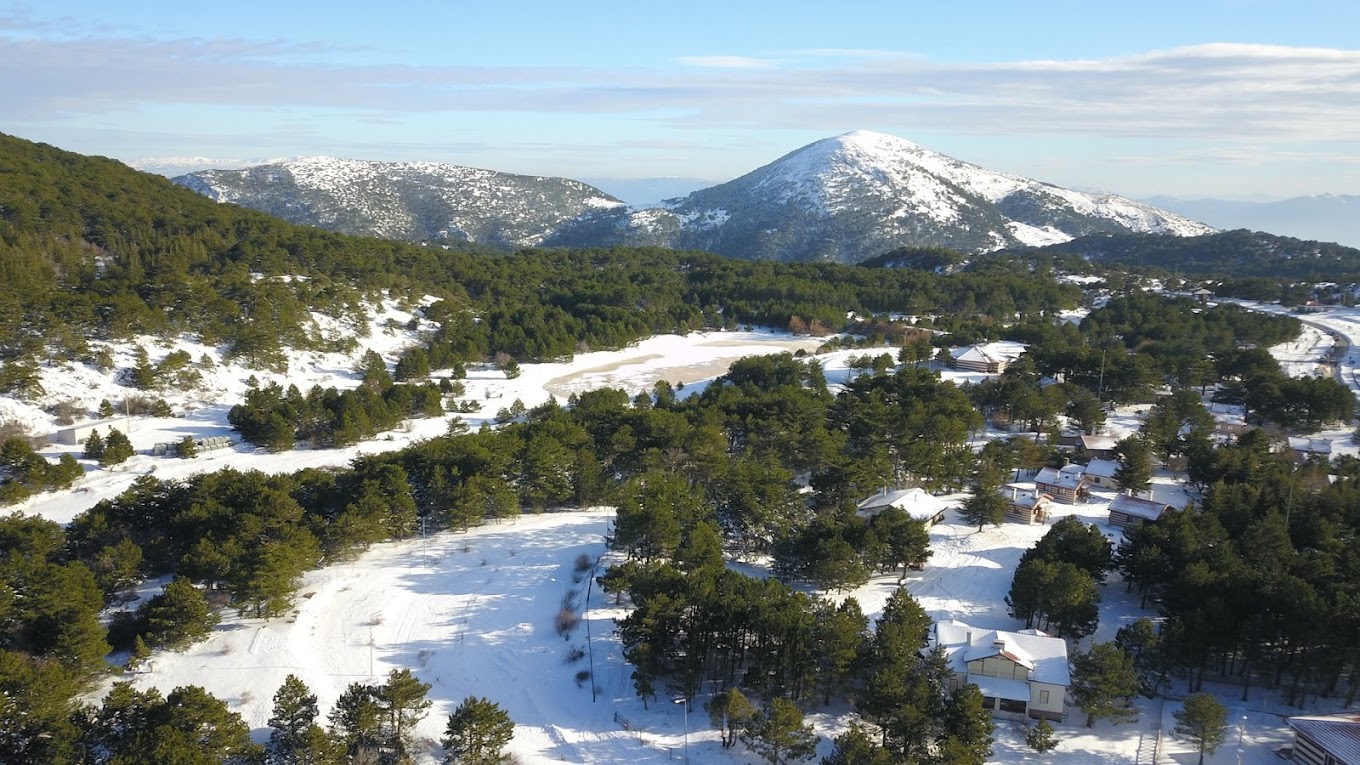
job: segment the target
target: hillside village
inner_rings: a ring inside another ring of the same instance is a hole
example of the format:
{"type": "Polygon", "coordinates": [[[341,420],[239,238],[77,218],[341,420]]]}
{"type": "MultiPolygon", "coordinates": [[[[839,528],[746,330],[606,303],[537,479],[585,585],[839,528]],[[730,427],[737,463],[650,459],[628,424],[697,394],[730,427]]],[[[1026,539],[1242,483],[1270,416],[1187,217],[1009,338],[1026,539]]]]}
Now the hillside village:
{"type": "MultiPolygon", "coordinates": [[[[1100,751],[1132,761],[1172,761],[1182,744],[1169,734],[1178,690],[1175,681],[1164,690],[1173,701],[1137,702],[1137,722],[1130,727],[1101,725],[1088,733],[1071,697],[1071,657],[1144,617],[1161,618],[1124,594],[1117,578],[1100,587],[1099,625],[1088,638],[1064,639],[1014,621],[1007,612],[1005,596],[1022,555],[1062,518],[1078,518],[1117,545],[1128,530],[1203,501],[1201,488],[1190,484],[1183,463],[1148,460],[1148,478],[1139,491],[1124,489],[1119,444],[1138,431],[1147,406],[1113,409],[1094,435],[1077,428],[1055,430],[1060,464],[1033,468],[1017,467],[990,489],[1003,509],[1000,526],[989,516],[974,530],[963,519],[973,493],[905,486],[882,488],[855,501],[861,518],[870,520],[892,507],[928,529],[931,554],[898,574],[873,576],[863,585],[838,589],[840,596],[853,596],[869,616],[881,614],[897,581],[902,582],[934,621],[928,645],[941,648],[951,668],[948,691],[975,685],[997,725],[995,752],[1005,761],[1026,751],[1023,738],[1036,719],[1052,720],[1061,745],[1044,756],[1054,763],[1082,761],[1080,752],[1100,751]],[[984,554],[993,561],[980,570],[973,562],[984,554]]],[[[48,499],[40,495],[21,508],[30,513],[71,520],[75,509],[115,495],[134,475],[149,472],[161,477],[168,465],[181,472],[231,464],[271,472],[294,469],[323,455],[329,463],[411,443],[430,427],[398,434],[395,440],[362,443],[352,450],[297,453],[305,462],[260,453],[232,436],[205,435],[230,432],[197,417],[198,426],[185,431],[189,418],[116,417],[59,429],[43,457],[80,453],[91,429],[126,430],[138,454],[122,469],[68,494],[48,499]],[[195,462],[173,457],[185,437],[201,449],[195,462]]],[[[646,706],[626,681],[625,652],[613,631],[624,612],[608,606],[604,595],[584,587],[578,574],[571,585],[574,609],[596,608],[586,620],[614,678],[602,687],[627,730],[582,720],[566,731],[557,719],[547,740],[530,735],[517,739],[516,751],[602,762],[636,744],[625,756],[646,758],[646,751],[675,753],[675,713],[664,705],[646,706]],[[617,740],[594,755],[584,755],[585,741],[617,740]]],[[[482,405],[465,419],[492,423],[491,408],[509,398],[533,409],[548,400],[546,383],[608,367],[622,371],[612,380],[634,390],[650,390],[657,379],[678,379],[683,367],[708,367],[715,349],[738,348],[742,351],[783,352],[800,340],[786,335],[747,335],[737,342],[718,336],[706,347],[688,340],[667,368],[645,369],[646,343],[606,365],[586,355],[557,371],[538,372],[533,364],[522,365],[520,377],[512,380],[499,370],[469,371],[464,395],[482,405]]],[[[245,688],[259,686],[249,660],[232,647],[236,629],[182,652],[155,656],[130,679],[139,687],[169,687],[193,681],[231,699],[235,693],[242,713],[257,726],[268,715],[267,698],[247,698],[245,688]],[[234,666],[228,686],[219,686],[210,666],[234,666]]],[[[1219,694],[1225,703],[1244,712],[1240,728],[1247,762],[1266,762],[1272,754],[1293,745],[1285,722],[1291,712],[1271,691],[1261,691],[1245,704],[1229,691],[1219,694]]],[[[974,384],[998,378],[1024,349],[1012,343],[956,346],[944,361],[929,362],[941,378],[974,384]]],[[[1345,430],[1272,439],[1276,447],[1300,462],[1357,452],[1345,430]]],[[[866,374],[865,350],[841,350],[817,355],[832,390],[866,374]]],[[[307,616],[310,597],[289,621],[240,619],[240,627],[254,634],[248,654],[257,654],[261,641],[284,640],[307,616]]],[[[716,732],[702,724],[702,711],[679,738],[708,760],[741,756],[720,746],[716,732]]],[[[1321,337],[1306,334],[1301,338],[1271,351],[1293,363],[1321,362],[1329,347],[1321,337]]],[[[975,451],[990,442],[1017,438],[1044,441],[1055,434],[1025,431],[1021,425],[991,423],[969,441],[975,451]]],[[[810,710],[808,718],[822,738],[818,752],[831,757],[831,739],[845,732],[849,712],[829,713],[810,710]]],[[[1213,403],[1215,439],[1245,433],[1242,409],[1213,403]]],[[[394,549],[364,564],[380,582],[392,566],[404,567],[394,549]]],[[[584,555],[600,559],[595,568],[624,559],[582,536],[584,555]]],[[[376,324],[371,338],[387,336],[385,356],[396,359],[407,341],[376,324]]],[[[434,538],[435,558],[454,556],[458,535],[445,532],[434,538]]],[[[590,523],[598,539],[618,536],[617,523],[596,515],[590,523]]],[[[741,570],[769,575],[770,558],[742,556],[741,570]]],[[[381,666],[398,666],[402,634],[378,640],[394,653],[381,666]]],[[[445,674],[437,651],[425,661],[421,676],[445,674]]],[[[499,530],[498,554],[513,555],[513,537],[499,530]]],[[[299,660],[280,657],[270,649],[259,658],[286,667],[299,660]]],[[[677,392],[678,396],[698,395],[707,385],[698,379],[677,392]]],[[[337,697],[338,689],[325,691],[313,684],[322,699],[337,697]]],[[[511,705],[512,717],[525,717],[526,707],[511,705]]],[[[86,396],[113,397],[112,393],[91,389],[86,396]]],[[[139,589],[144,602],[156,590],[139,589]]],[[[457,567],[435,575],[456,577],[457,567]]],[[[398,312],[392,325],[408,323],[398,312]]],[[[580,639],[578,632],[567,634],[568,643],[580,639]]],[[[426,741],[437,737],[427,726],[426,741]]],[[[525,613],[530,622],[543,617],[525,613]]],[[[533,728],[532,718],[519,724],[533,728]]],[[[473,531],[470,544],[482,537],[473,531]]]]}

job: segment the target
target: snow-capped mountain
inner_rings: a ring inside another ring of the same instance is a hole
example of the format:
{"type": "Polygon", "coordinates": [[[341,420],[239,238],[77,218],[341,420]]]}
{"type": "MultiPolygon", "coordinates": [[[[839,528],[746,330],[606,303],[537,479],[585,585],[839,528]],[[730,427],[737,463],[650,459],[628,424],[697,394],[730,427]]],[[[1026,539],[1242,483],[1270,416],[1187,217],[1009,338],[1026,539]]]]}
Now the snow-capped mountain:
{"type": "Polygon", "coordinates": [[[972,165],[890,135],[859,130],[815,142],[736,179],[646,208],[631,208],[591,186],[566,179],[517,176],[431,163],[380,163],[319,158],[296,160],[235,171],[202,171],[174,180],[220,201],[236,202],[299,223],[345,232],[419,241],[444,239],[502,246],[578,246],[649,245],[708,250],[733,257],[858,262],[904,246],[941,246],[979,253],[1010,246],[1055,244],[1093,233],[1166,233],[1189,237],[1215,231],[1204,224],[1122,197],[1076,191],[972,165]]]}
{"type": "Polygon", "coordinates": [[[438,163],[420,162],[386,163],[312,156],[237,170],[205,170],[171,179],[211,198],[260,210],[297,224],[310,225],[344,233],[412,241],[468,242],[506,248],[538,245],[564,223],[590,211],[624,206],[622,202],[594,187],[569,179],[518,175],[438,163]]]}
{"type": "MultiPolygon", "coordinates": [[[[866,131],[857,131],[813,143],[732,181],[667,202],[664,216],[657,211],[614,211],[596,218],[612,217],[620,232],[641,232],[652,239],[668,233],[676,246],[709,250],[741,257],[858,262],[904,246],[944,246],[967,251],[987,251],[1009,246],[1050,244],[1097,232],[1154,232],[1188,236],[1213,232],[1209,226],[1119,196],[1073,191],[1023,177],[996,172],[939,154],[897,137],[866,131]]],[[[590,234],[602,228],[597,220],[590,234]]]]}

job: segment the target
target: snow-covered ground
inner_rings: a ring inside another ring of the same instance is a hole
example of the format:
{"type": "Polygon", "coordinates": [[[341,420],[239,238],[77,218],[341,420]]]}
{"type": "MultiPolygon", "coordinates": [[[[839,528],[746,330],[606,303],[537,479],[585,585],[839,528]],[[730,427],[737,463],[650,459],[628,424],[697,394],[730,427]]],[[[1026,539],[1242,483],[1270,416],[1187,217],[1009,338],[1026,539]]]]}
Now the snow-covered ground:
{"type": "MultiPolygon", "coordinates": [[[[351,682],[380,682],[392,668],[410,668],[431,687],[432,710],[417,732],[432,757],[447,714],[468,694],[484,695],[500,704],[518,724],[511,748],[526,763],[663,763],[681,757],[686,737],[684,711],[663,698],[646,706],[635,696],[612,621],[624,613],[597,589],[591,593],[587,618],[564,639],[555,629],[554,618],[566,598],[585,616],[585,578],[576,569],[579,556],[600,557],[611,512],[595,509],[523,517],[514,522],[378,546],[356,559],[307,574],[294,613],[272,621],[228,617],[209,639],[181,653],[156,653],[148,671],[128,676],[140,688],[198,684],[228,701],[263,738],[274,692],[287,674],[296,674],[317,694],[323,714],[351,682]],[[597,699],[591,700],[591,681],[576,678],[592,666],[597,699]],[[575,648],[590,649],[584,658],[570,658],[575,648]]],[[[1008,524],[978,532],[953,518],[931,530],[934,555],[925,571],[911,575],[905,583],[934,618],[955,617],[984,628],[1019,628],[1005,613],[1004,597],[1020,555],[1044,534],[1048,526],[1008,524]]],[[[1141,701],[1138,723],[1087,729],[1075,709],[1057,728],[1060,748],[1040,758],[1024,746],[1021,726],[1000,722],[993,762],[1075,765],[1139,762],[1157,736],[1160,702],[1141,701]]],[[[1265,765],[1288,735],[1276,710],[1255,690],[1247,712],[1244,764],[1265,765]]],[[[739,747],[723,750],[699,703],[688,717],[688,744],[693,761],[753,765],[760,760],[739,747]]],[[[1101,625],[1094,639],[1109,640],[1120,627],[1146,614],[1115,576],[1102,590],[1101,625]]],[[[823,708],[813,702],[807,712],[824,738],[818,756],[830,753],[832,737],[847,726],[851,715],[842,704],[823,708]]],[[[871,617],[877,617],[898,579],[885,575],[852,592],[871,617]]],[[[1089,504],[1059,507],[1116,535],[1104,522],[1105,496],[1089,504]]],[[[1164,762],[1187,762],[1173,742],[1163,735],[1164,762]]],[[[1165,702],[1163,731],[1168,731],[1174,702],[1165,702]]],[[[1239,709],[1234,689],[1223,689],[1224,701],[1239,709]]],[[[1230,757],[1221,753],[1214,763],[1235,762],[1235,747],[1230,757]]]]}
{"type": "MultiPolygon", "coordinates": [[[[564,640],[552,623],[565,598],[581,608],[586,602],[575,564],[580,556],[602,556],[610,512],[594,509],[523,517],[516,522],[375,547],[354,561],[307,573],[293,614],[267,622],[229,616],[210,639],[181,653],[158,653],[147,671],[130,676],[140,687],[199,684],[230,702],[262,740],[274,691],[289,672],[299,675],[318,696],[324,713],[351,681],[380,681],[392,668],[409,667],[431,687],[435,705],[418,731],[432,757],[447,713],[468,694],[484,695],[501,704],[518,724],[512,749],[526,763],[659,763],[681,758],[686,739],[695,762],[758,763],[740,747],[723,751],[700,706],[688,715],[664,698],[647,708],[636,697],[614,632],[612,600],[594,591],[587,620],[564,640]],[[569,660],[571,649],[585,646],[587,624],[591,635],[587,659],[569,660]],[[577,681],[593,660],[593,679],[577,681]]],[[[581,354],[568,364],[526,364],[515,381],[492,369],[470,368],[465,398],[481,404],[480,411],[464,416],[474,427],[517,399],[530,406],[605,384],[639,392],[661,379],[686,385],[681,395],[695,394],[740,356],[814,349],[821,340],[770,332],[726,332],[654,337],[620,351],[581,354]]],[[[1011,629],[1023,626],[1006,616],[1004,598],[1019,557],[1048,527],[1008,524],[978,532],[952,516],[931,531],[934,555],[925,571],[910,575],[905,583],[933,616],[959,618],[977,627],[1011,629]]],[[[115,471],[92,469],[73,492],[40,496],[15,509],[64,522],[148,472],[170,479],[224,467],[278,471],[347,463],[356,454],[399,447],[446,431],[447,418],[419,422],[350,449],[296,451],[270,456],[244,445],[186,460],[139,455],[115,471]]],[[[1078,713],[1056,728],[1062,744],[1047,755],[1037,756],[1024,745],[1021,726],[999,723],[994,761],[1084,765],[1095,762],[1148,762],[1158,729],[1168,731],[1175,702],[1139,702],[1143,713],[1136,725],[1084,727],[1078,713]]],[[[249,371],[215,363],[200,391],[165,396],[184,418],[137,419],[131,438],[139,450],[184,436],[229,434],[224,418],[232,397],[244,392],[249,371]]],[[[305,354],[292,358],[287,382],[351,387],[358,382],[353,370],[364,347],[376,350],[391,364],[417,337],[403,327],[411,317],[390,304],[360,339],[356,354],[305,354]]],[[[1246,709],[1244,764],[1265,765],[1289,736],[1273,702],[1257,691],[1244,707],[1227,688],[1220,695],[1231,707],[1246,709]]],[[[51,401],[75,398],[89,405],[125,393],[103,376],[76,371],[43,377],[51,401]]],[[[1115,576],[1104,588],[1098,640],[1110,640],[1119,627],[1145,614],[1115,576]]],[[[811,706],[808,716],[824,737],[818,756],[830,753],[830,740],[851,718],[845,706],[811,706]]],[[[854,356],[893,353],[893,349],[854,349],[818,355],[834,388],[856,373],[848,365],[854,356]]],[[[853,593],[871,617],[877,616],[898,580],[880,576],[853,593]]],[[[1088,505],[1058,507],[1117,535],[1104,521],[1109,495],[1099,491],[1088,505]]],[[[54,430],[50,417],[35,407],[0,399],[0,414],[54,430]]],[[[1113,415],[1106,431],[1117,438],[1137,428],[1142,412],[1130,409],[1113,415]]],[[[1192,762],[1189,751],[1162,735],[1162,762],[1192,762]]],[[[977,382],[988,375],[939,370],[946,380],[977,382]]],[[[1207,761],[1217,765],[1237,761],[1234,745],[1207,761]]],[[[174,348],[156,346],[153,362],[174,348]]],[[[130,364],[130,350],[122,349],[118,364],[130,364]]],[[[78,447],[46,447],[47,456],[78,447]]],[[[195,359],[216,350],[193,347],[195,359]]],[[[995,347],[1009,356],[1021,347],[995,347]]],[[[760,574],[760,562],[744,566],[760,574]]]]}

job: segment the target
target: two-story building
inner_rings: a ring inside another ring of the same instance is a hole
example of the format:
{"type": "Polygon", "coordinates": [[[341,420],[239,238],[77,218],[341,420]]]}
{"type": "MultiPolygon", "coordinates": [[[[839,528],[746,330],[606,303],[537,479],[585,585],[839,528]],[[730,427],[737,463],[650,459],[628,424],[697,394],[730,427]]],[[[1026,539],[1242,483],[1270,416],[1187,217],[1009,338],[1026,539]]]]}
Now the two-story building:
{"type": "Polygon", "coordinates": [[[941,648],[952,673],[949,685],[951,692],[965,683],[976,685],[982,693],[984,706],[992,710],[994,717],[1013,720],[1040,719],[1059,721],[1063,720],[1065,697],[1070,680],[1066,641],[1032,628],[1016,632],[977,629],[956,620],[936,622],[932,629],[931,646],[941,648]]]}

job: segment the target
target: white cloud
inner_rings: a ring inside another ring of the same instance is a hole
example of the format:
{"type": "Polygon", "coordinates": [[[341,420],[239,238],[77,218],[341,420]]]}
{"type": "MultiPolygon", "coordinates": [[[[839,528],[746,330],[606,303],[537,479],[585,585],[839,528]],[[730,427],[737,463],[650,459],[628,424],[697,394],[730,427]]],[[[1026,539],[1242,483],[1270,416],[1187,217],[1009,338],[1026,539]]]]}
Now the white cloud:
{"type": "Polygon", "coordinates": [[[676,62],[685,66],[699,68],[724,69],[770,69],[776,67],[778,62],[768,59],[742,56],[720,55],[711,55],[709,56],[688,56],[675,59],[676,62]]]}

